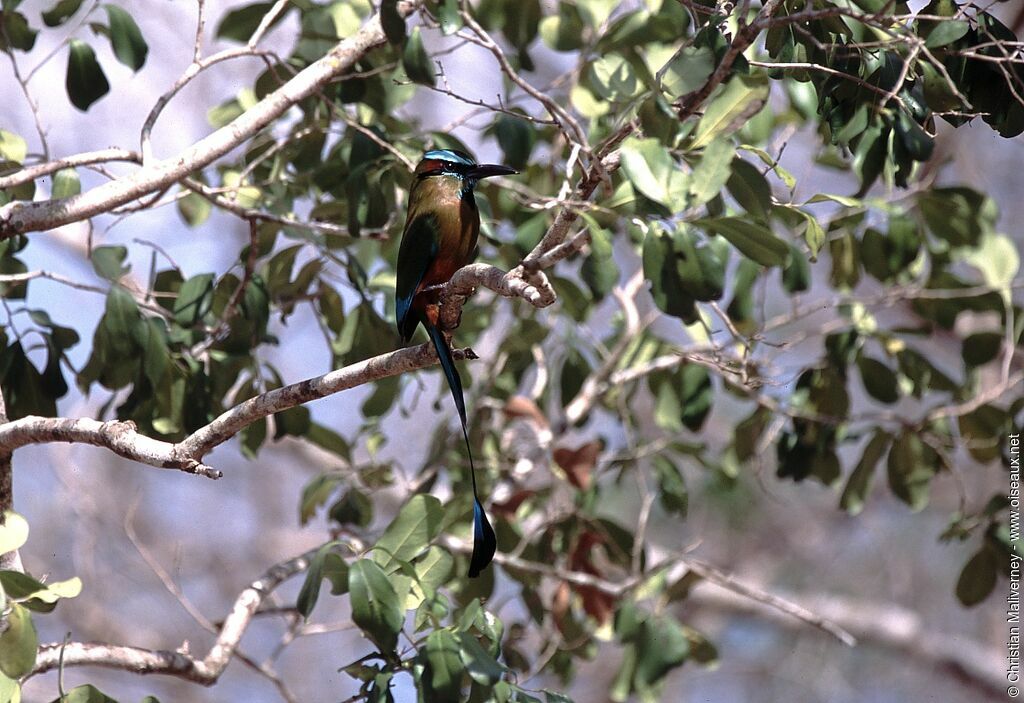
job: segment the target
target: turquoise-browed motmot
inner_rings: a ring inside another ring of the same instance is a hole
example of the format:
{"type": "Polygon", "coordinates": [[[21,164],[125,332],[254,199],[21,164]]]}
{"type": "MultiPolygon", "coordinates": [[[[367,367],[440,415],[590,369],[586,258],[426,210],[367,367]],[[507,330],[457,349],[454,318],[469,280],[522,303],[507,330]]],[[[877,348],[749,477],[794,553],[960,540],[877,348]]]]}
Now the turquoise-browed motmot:
{"type": "Polygon", "coordinates": [[[428,151],[417,166],[410,191],[407,218],[397,260],[396,305],[398,329],[405,343],[410,340],[418,324],[423,324],[433,344],[459,413],[470,462],[474,504],[474,540],[469,572],[470,577],[477,577],[492,559],[496,548],[495,535],[479,499],[468,433],[466,409],[460,375],[454,363],[448,342],[438,325],[438,292],[430,288],[449,281],[455,272],[474,258],[480,226],[480,218],[473,189],[480,179],[517,172],[503,165],[478,164],[468,155],[459,151],[443,149],[428,151]]]}

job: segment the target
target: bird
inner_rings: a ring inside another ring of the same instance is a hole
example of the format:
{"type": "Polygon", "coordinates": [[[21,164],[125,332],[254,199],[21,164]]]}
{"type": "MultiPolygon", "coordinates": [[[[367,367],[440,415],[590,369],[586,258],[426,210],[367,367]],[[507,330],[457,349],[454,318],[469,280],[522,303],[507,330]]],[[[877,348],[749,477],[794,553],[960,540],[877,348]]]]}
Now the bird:
{"type": "Polygon", "coordinates": [[[424,326],[436,352],[459,414],[470,463],[474,505],[474,539],[468,574],[471,579],[479,576],[491,561],[496,550],[496,537],[479,497],[467,426],[467,416],[461,378],[455,365],[449,343],[439,325],[439,293],[434,287],[449,281],[456,271],[472,261],[475,256],[480,226],[480,217],[473,189],[482,178],[518,173],[515,169],[500,164],[479,164],[467,153],[453,149],[428,150],[416,167],[409,194],[407,217],[398,254],[396,274],[396,309],[397,327],[404,343],[410,341],[419,324],[424,326]]]}

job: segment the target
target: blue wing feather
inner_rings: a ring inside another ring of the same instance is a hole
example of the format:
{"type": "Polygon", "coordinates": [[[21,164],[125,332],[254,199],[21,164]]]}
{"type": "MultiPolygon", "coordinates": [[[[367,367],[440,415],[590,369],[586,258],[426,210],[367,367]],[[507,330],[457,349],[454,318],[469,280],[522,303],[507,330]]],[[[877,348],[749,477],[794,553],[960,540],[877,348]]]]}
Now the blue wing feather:
{"type": "Polygon", "coordinates": [[[436,214],[428,213],[411,219],[405,229],[399,252],[396,270],[396,311],[397,325],[404,341],[409,342],[419,321],[419,316],[410,316],[413,301],[424,278],[438,252],[438,223],[436,214]]]}

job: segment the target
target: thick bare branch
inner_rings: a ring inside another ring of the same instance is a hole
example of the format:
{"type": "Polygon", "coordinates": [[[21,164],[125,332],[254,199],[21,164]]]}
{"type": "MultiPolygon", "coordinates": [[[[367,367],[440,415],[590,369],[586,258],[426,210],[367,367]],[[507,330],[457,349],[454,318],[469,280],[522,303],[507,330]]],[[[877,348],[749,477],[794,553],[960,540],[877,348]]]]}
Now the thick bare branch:
{"type": "Polygon", "coordinates": [[[40,646],[35,667],[29,677],[64,666],[98,666],[145,674],[155,673],[170,675],[205,685],[215,684],[235,653],[241,639],[259,607],[272,591],[284,581],[305,569],[316,550],[275,565],[239,594],[230,612],[224,620],[214,644],[204,658],[200,659],[178,651],[145,649],[136,647],[85,642],[56,643],[40,646]]]}
{"type": "Polygon", "coordinates": [[[113,147],[106,149],[82,153],[24,168],[9,175],[0,178],[0,189],[11,188],[29,182],[56,172],[62,169],[118,161],[136,163],[141,163],[141,155],[137,152],[113,147]]]}
{"type": "MultiPolygon", "coordinates": [[[[324,56],[297,74],[285,84],[227,125],[213,132],[175,156],[144,166],[131,175],[112,181],[70,198],[54,201],[29,202],[15,201],[0,208],[0,239],[21,233],[47,230],[93,217],[150,193],[164,189],[227,153],[270,124],[296,103],[311,95],[350,68],[368,52],[386,41],[379,17],[375,16],[355,34],[343,40],[324,56]]],[[[409,0],[399,4],[399,11],[407,16],[420,4],[420,0],[409,0]]]]}
{"type": "MultiPolygon", "coordinates": [[[[182,455],[200,457],[229,439],[248,424],[277,412],[370,382],[436,364],[436,355],[429,342],[367,359],[323,375],[267,392],[241,403],[198,430],[176,446],[182,455]]],[[[455,359],[475,358],[471,351],[453,350],[455,359]]]]}
{"type": "MultiPolygon", "coordinates": [[[[428,343],[380,355],[313,378],[272,390],[240,403],[177,444],[150,438],[138,432],[134,423],[121,421],[103,422],[87,418],[74,419],[31,416],[0,425],[0,454],[13,451],[26,445],[56,442],[72,442],[104,447],[123,457],[154,467],[180,470],[212,478],[220,478],[220,472],[202,463],[202,458],[215,447],[225,442],[251,423],[280,411],[360,385],[428,366],[438,362],[432,346],[428,343]]],[[[455,359],[476,358],[470,350],[454,350],[455,359]]]]}
{"type": "Polygon", "coordinates": [[[137,432],[135,424],[127,421],[117,421],[103,422],[89,418],[55,418],[36,416],[29,416],[0,425],[0,451],[10,452],[26,445],[59,442],[82,443],[106,448],[119,455],[154,467],[176,469],[212,478],[219,478],[221,473],[195,459],[184,457],[177,452],[175,444],[150,438],[137,432]]]}

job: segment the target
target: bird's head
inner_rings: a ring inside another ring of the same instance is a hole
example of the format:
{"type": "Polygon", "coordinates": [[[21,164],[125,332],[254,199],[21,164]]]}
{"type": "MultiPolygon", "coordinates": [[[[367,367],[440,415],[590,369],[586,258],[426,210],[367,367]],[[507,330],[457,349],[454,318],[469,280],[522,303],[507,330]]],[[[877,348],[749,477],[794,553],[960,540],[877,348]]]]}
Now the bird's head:
{"type": "Polygon", "coordinates": [[[493,176],[515,174],[516,170],[503,165],[493,164],[477,164],[474,159],[464,152],[450,149],[439,149],[426,152],[416,168],[415,172],[418,180],[439,176],[453,176],[458,178],[471,188],[478,180],[493,176]]]}

